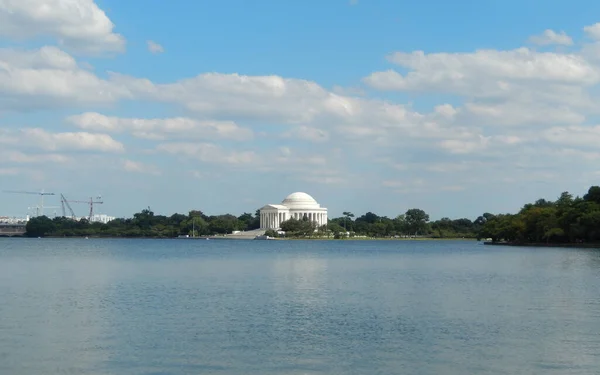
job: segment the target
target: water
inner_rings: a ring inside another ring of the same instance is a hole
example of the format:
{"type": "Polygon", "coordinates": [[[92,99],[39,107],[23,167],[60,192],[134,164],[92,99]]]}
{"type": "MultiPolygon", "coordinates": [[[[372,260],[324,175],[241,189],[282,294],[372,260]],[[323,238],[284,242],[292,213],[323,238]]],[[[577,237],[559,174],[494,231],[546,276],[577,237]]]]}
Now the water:
{"type": "Polygon", "coordinates": [[[0,239],[0,374],[22,375],[43,374],[119,375],[198,374],[329,374],[600,374],[600,252],[592,250],[490,247],[468,241],[248,241],[0,239]]]}

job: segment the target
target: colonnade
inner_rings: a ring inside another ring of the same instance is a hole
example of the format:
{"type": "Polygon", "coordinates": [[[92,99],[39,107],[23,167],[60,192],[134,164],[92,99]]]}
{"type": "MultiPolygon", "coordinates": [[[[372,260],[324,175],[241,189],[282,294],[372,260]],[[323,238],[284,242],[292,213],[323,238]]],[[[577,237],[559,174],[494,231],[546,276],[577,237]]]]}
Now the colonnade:
{"type": "Polygon", "coordinates": [[[327,212],[301,211],[297,212],[260,212],[260,223],[261,229],[275,229],[280,228],[281,223],[288,220],[292,218],[299,220],[306,218],[310,221],[316,222],[317,225],[320,226],[327,224],[327,212]]]}

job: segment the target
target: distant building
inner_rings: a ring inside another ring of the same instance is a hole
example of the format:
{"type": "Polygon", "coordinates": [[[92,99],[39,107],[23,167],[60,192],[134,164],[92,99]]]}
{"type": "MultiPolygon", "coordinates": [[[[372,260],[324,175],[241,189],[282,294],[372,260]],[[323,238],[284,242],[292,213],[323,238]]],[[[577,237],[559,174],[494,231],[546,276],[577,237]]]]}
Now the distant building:
{"type": "Polygon", "coordinates": [[[94,215],[92,218],[92,222],[99,222],[105,224],[111,221],[116,219],[116,217],[109,216],[104,214],[97,214],[99,215],[94,215]]]}
{"type": "Polygon", "coordinates": [[[24,218],[13,217],[5,216],[0,216],[0,223],[5,224],[26,224],[29,220],[29,216],[28,216],[24,218]]]}
{"type": "Polygon", "coordinates": [[[268,204],[260,209],[260,225],[261,229],[279,229],[282,222],[286,221],[292,218],[300,220],[305,219],[315,222],[319,226],[327,224],[327,208],[321,207],[314,198],[307,194],[302,192],[296,192],[289,195],[283,200],[281,204],[268,204]]]}
{"type": "MultiPolygon", "coordinates": [[[[104,214],[97,214],[92,216],[90,223],[101,223],[106,224],[111,221],[116,219],[116,217],[109,216],[104,214]]],[[[85,216],[87,217],[80,217],[75,219],[78,221],[83,220],[81,219],[89,220],[89,217],[85,216]]]]}

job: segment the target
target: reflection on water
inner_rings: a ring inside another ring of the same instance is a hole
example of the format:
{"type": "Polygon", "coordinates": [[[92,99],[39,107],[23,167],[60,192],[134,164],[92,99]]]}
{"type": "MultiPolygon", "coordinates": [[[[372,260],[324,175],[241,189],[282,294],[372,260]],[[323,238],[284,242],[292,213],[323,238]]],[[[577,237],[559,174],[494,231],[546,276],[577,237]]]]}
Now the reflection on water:
{"type": "Polygon", "coordinates": [[[328,298],[326,281],[327,271],[327,260],[323,258],[307,256],[302,254],[298,256],[289,256],[274,260],[272,269],[274,281],[273,285],[279,299],[288,300],[305,305],[314,305],[326,303],[328,298]]]}
{"type": "Polygon", "coordinates": [[[263,374],[484,374],[591,374],[600,372],[600,263],[599,252],[573,249],[489,248],[469,242],[410,242],[194,241],[42,240],[0,239],[0,374],[263,374]]]}

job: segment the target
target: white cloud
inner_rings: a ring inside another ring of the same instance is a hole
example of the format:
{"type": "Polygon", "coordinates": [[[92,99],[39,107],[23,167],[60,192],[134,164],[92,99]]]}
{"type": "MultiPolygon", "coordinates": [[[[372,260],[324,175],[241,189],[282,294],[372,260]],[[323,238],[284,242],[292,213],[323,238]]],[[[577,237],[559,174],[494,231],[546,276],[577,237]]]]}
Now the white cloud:
{"type": "Polygon", "coordinates": [[[286,138],[298,139],[310,141],[315,142],[325,142],[329,140],[329,133],[326,131],[321,129],[305,126],[300,126],[293,129],[287,132],[282,135],[286,138]]]}
{"type": "Polygon", "coordinates": [[[12,68],[31,69],[45,69],[68,70],[76,70],[79,68],[75,59],[70,55],[56,47],[50,46],[45,46],[35,50],[9,49],[5,48],[0,50],[0,60],[3,64],[3,68],[7,70],[12,68]]]}
{"type": "Polygon", "coordinates": [[[545,126],[552,124],[577,123],[584,122],[586,118],[584,114],[566,105],[558,106],[553,106],[548,103],[539,102],[537,103],[524,103],[512,100],[507,102],[493,103],[478,102],[476,103],[466,103],[464,107],[464,111],[460,113],[456,121],[466,121],[469,123],[479,123],[483,125],[510,126],[530,125],[545,126]]]}
{"type": "Polygon", "coordinates": [[[456,185],[446,185],[448,186],[443,186],[439,189],[442,191],[446,191],[455,192],[466,190],[464,186],[456,185]]]}
{"type": "Polygon", "coordinates": [[[406,182],[397,180],[386,180],[382,182],[382,186],[387,187],[395,188],[399,188],[403,187],[407,185],[406,182]]]}
{"type": "Polygon", "coordinates": [[[228,151],[217,145],[209,143],[200,143],[178,142],[176,143],[167,143],[159,144],[156,149],[162,152],[208,163],[239,165],[252,163],[257,161],[257,157],[255,153],[251,151],[245,151],[241,152],[235,151],[228,151]]]}
{"type": "Polygon", "coordinates": [[[120,35],[113,32],[114,25],[106,15],[93,0],[0,0],[0,36],[21,40],[41,36],[51,36],[57,39],[60,45],[75,51],[94,54],[109,52],[122,52],[125,48],[125,39],[120,35]]]}
{"type": "Polygon", "coordinates": [[[392,189],[397,193],[408,193],[413,192],[424,191],[427,187],[426,181],[421,178],[412,178],[404,180],[384,180],[381,185],[386,188],[392,189]]]}
{"type": "Polygon", "coordinates": [[[176,138],[214,139],[214,138],[246,141],[254,138],[252,129],[239,127],[234,121],[201,121],[182,117],[158,119],[127,118],[111,117],[94,112],[90,112],[69,117],[67,121],[84,130],[114,133],[127,132],[138,138],[161,140],[176,138]]]}
{"type": "Polygon", "coordinates": [[[336,94],[350,96],[361,96],[361,97],[366,95],[366,93],[364,89],[359,87],[345,87],[338,85],[334,85],[332,88],[332,92],[336,94]]]}
{"type": "Polygon", "coordinates": [[[504,96],[510,82],[526,82],[532,85],[541,83],[591,85],[598,83],[600,76],[597,69],[580,56],[573,54],[564,54],[532,51],[526,48],[519,48],[511,51],[481,50],[471,53],[437,53],[425,54],[422,50],[410,53],[397,52],[387,57],[389,61],[411,70],[408,74],[402,75],[392,70],[373,73],[364,80],[369,86],[383,90],[451,92],[471,97],[490,96],[504,96]]]}
{"type": "Polygon", "coordinates": [[[105,105],[126,97],[130,97],[130,93],[125,89],[105,80],[99,78],[92,73],[79,67],[75,60],[68,54],[54,47],[44,47],[32,51],[12,49],[0,49],[0,110],[29,110],[39,108],[53,108],[57,106],[67,106],[91,104],[105,105]]]}
{"type": "Polygon", "coordinates": [[[20,174],[20,172],[21,172],[19,168],[0,168],[0,175],[8,175],[12,176],[20,174]]]}
{"type": "Polygon", "coordinates": [[[567,35],[564,31],[558,33],[550,29],[547,29],[540,35],[531,36],[529,40],[533,43],[539,45],[545,46],[546,45],[560,45],[569,46],[573,44],[572,38],[567,35]]]}
{"type": "Polygon", "coordinates": [[[71,160],[70,158],[64,155],[52,153],[26,154],[20,151],[13,151],[5,150],[0,152],[0,157],[4,162],[17,163],[65,163],[71,160]]]}
{"type": "Polygon", "coordinates": [[[490,141],[490,137],[485,137],[481,135],[477,138],[472,140],[459,140],[453,139],[441,141],[439,144],[442,148],[446,150],[452,154],[468,154],[481,151],[485,149],[488,145],[490,141]]]}
{"type": "Polygon", "coordinates": [[[260,171],[282,173],[285,178],[314,184],[327,185],[335,185],[346,184],[352,181],[357,181],[357,177],[350,171],[345,170],[339,163],[341,155],[337,154],[335,150],[328,150],[324,151],[313,148],[306,150],[296,149],[292,149],[288,147],[281,147],[278,154],[274,154],[268,153],[261,158],[264,164],[257,169],[260,171]]]}
{"type": "Polygon", "coordinates": [[[301,180],[311,183],[317,184],[328,185],[343,185],[348,183],[348,178],[343,176],[322,176],[316,175],[307,174],[299,176],[301,180]]]}
{"type": "Polygon", "coordinates": [[[600,126],[571,126],[567,127],[554,127],[544,131],[542,137],[549,142],[566,146],[587,147],[597,148],[600,143],[600,126]]]}
{"type": "MultiPolygon", "coordinates": [[[[309,151],[304,153],[300,152],[293,152],[287,147],[280,150],[282,151],[280,155],[270,156],[267,158],[265,158],[268,164],[272,166],[278,164],[287,168],[300,165],[304,167],[307,166],[313,167],[316,166],[325,166],[327,163],[327,158],[319,155],[315,155],[309,151]]],[[[277,168],[280,166],[276,166],[273,168],[277,168]]]]}
{"type": "Polygon", "coordinates": [[[137,79],[132,77],[120,75],[114,75],[112,80],[134,92],[138,98],[179,104],[192,111],[200,113],[206,116],[226,116],[230,118],[258,119],[291,123],[303,123],[312,121],[318,115],[322,115],[326,110],[327,101],[332,95],[314,82],[295,79],[287,79],[277,76],[246,76],[235,74],[206,73],[170,84],[156,84],[146,79],[137,79]]]}
{"type": "Polygon", "coordinates": [[[593,39],[598,40],[600,40],[600,23],[595,23],[595,24],[587,26],[584,27],[584,30],[587,35],[593,39]]]}
{"type": "Polygon", "coordinates": [[[161,171],[156,167],[152,165],[127,159],[125,159],[122,162],[123,171],[124,170],[128,172],[147,174],[156,175],[161,175],[161,171]]]}
{"type": "Polygon", "coordinates": [[[474,162],[466,162],[462,161],[464,162],[450,163],[447,162],[433,163],[424,166],[425,170],[438,173],[454,173],[466,171],[470,169],[474,169],[480,163],[474,162]]]}
{"type": "Polygon", "coordinates": [[[124,145],[105,134],[101,134],[82,132],[74,132],[52,133],[40,128],[26,128],[16,131],[4,130],[0,129],[0,144],[7,144],[12,146],[20,144],[48,151],[91,151],[115,153],[123,152],[125,150],[124,145]]]}
{"type": "Polygon", "coordinates": [[[402,105],[376,100],[344,96],[330,92],[313,82],[276,76],[244,76],[236,74],[224,74],[208,73],[169,84],[155,84],[149,80],[120,75],[113,75],[111,82],[125,89],[140,100],[164,102],[179,105],[199,116],[240,121],[259,121],[263,124],[290,125],[299,127],[283,133],[288,136],[302,132],[298,139],[309,140],[331,137],[331,133],[335,132],[345,139],[364,140],[368,137],[375,141],[384,141],[390,131],[399,134],[409,131],[413,134],[422,133],[421,124],[427,117],[402,105]]]}
{"type": "MultiPolygon", "coordinates": [[[[465,130],[493,126],[503,126],[522,127],[576,124],[583,124],[590,115],[598,113],[595,99],[591,94],[593,87],[600,82],[600,67],[580,53],[538,52],[525,48],[518,48],[510,51],[480,50],[469,53],[426,53],[419,51],[409,53],[397,52],[387,57],[389,61],[409,70],[405,75],[393,70],[374,72],[363,81],[375,89],[439,93],[457,95],[465,99],[461,108],[448,105],[437,106],[429,117],[434,124],[449,130],[461,125],[465,130]]],[[[454,142],[449,142],[446,147],[454,148],[454,142]]]]}
{"type": "Polygon", "coordinates": [[[596,161],[600,160],[600,152],[588,151],[584,151],[579,149],[566,148],[558,150],[553,150],[552,155],[561,159],[562,160],[568,159],[569,160],[573,160],[577,162],[583,161],[596,161]]]}
{"type": "Polygon", "coordinates": [[[153,41],[149,40],[148,39],[147,44],[148,49],[152,54],[163,53],[164,51],[164,47],[159,44],[153,41]]]}

